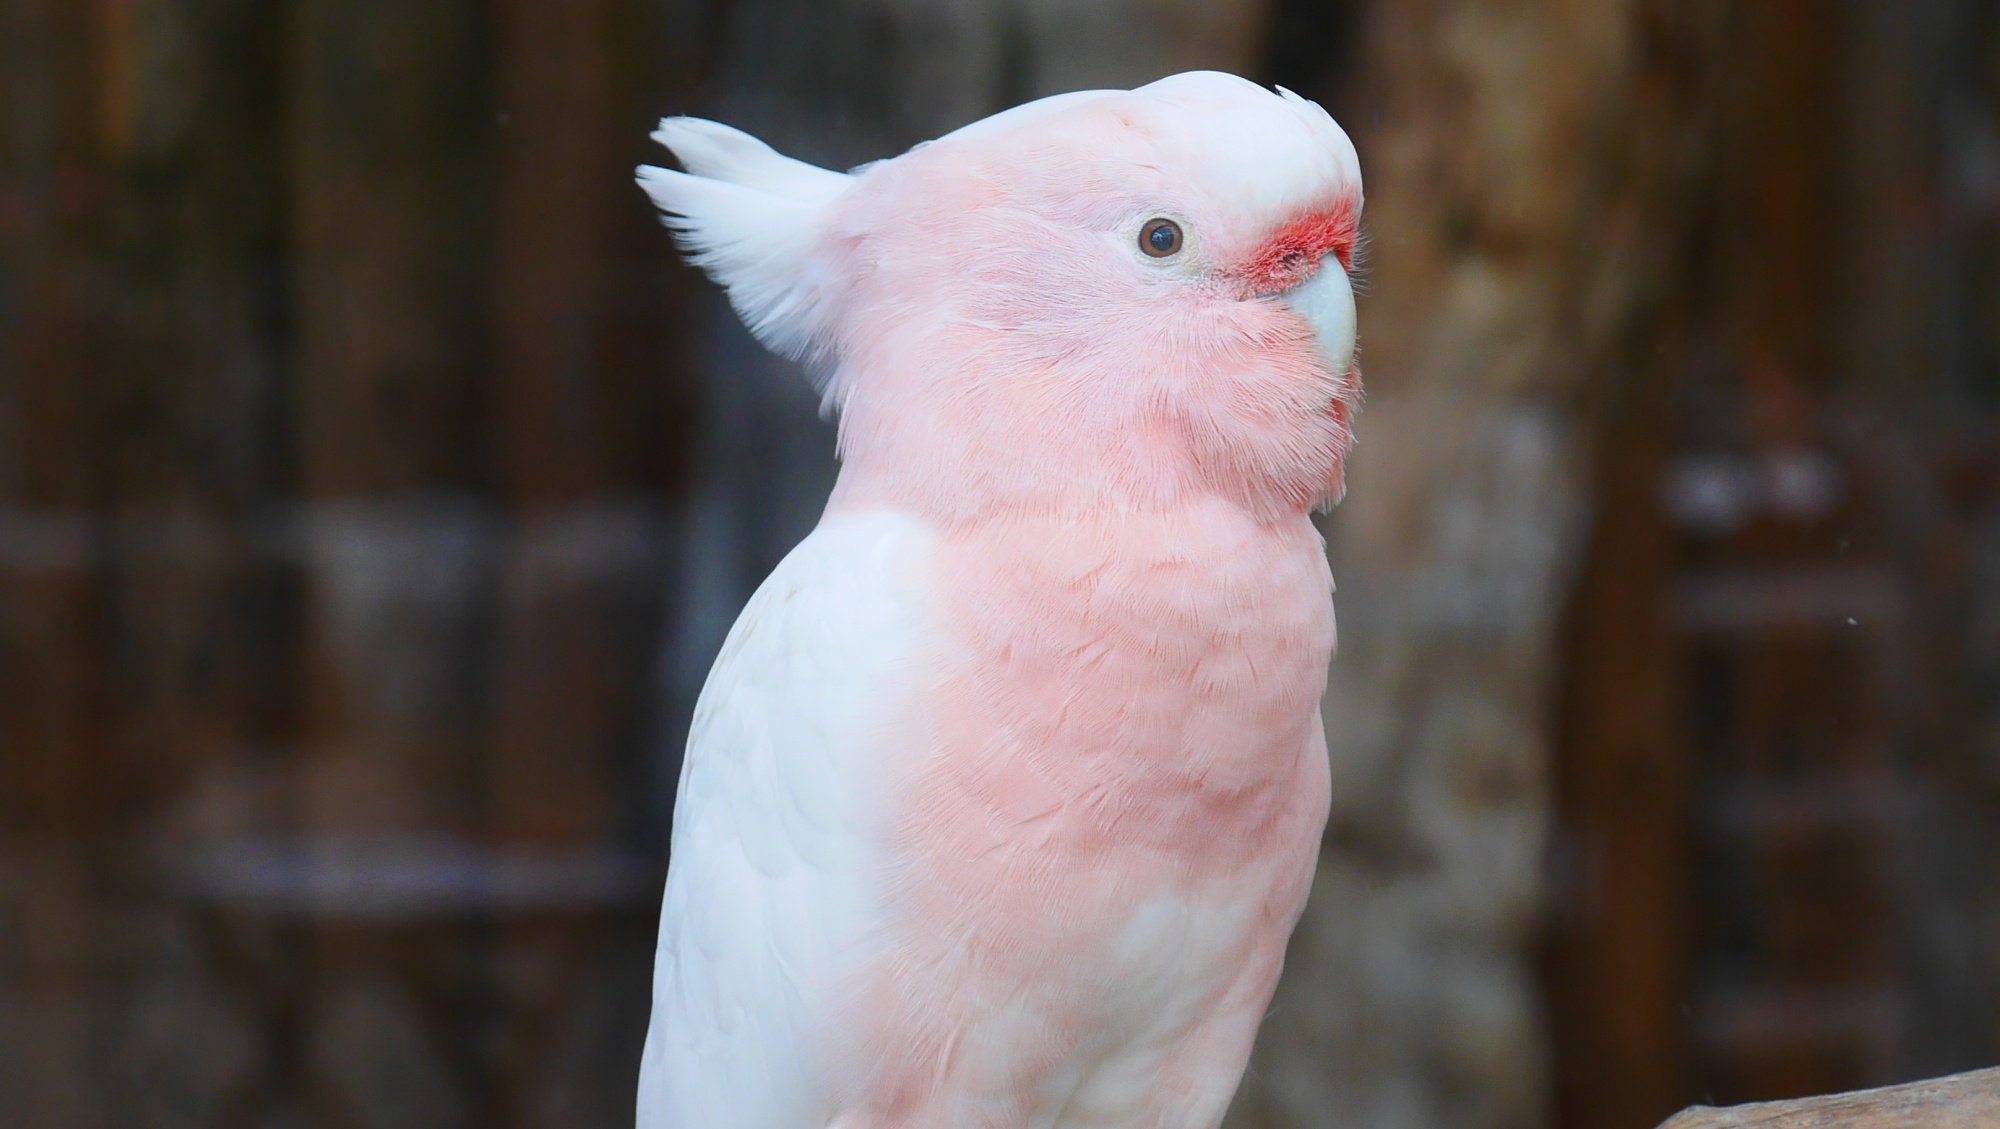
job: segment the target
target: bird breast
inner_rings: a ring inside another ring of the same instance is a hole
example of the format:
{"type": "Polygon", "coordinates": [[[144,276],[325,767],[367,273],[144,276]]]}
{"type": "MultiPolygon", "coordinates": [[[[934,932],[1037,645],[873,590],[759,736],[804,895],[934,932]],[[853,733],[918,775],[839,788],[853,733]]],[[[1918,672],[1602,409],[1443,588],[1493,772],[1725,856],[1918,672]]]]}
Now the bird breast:
{"type": "Polygon", "coordinates": [[[941,649],[937,680],[924,709],[929,738],[910,778],[912,841],[944,846],[945,859],[981,858],[1034,871],[1063,856],[1221,870],[1292,842],[1301,801],[1309,807],[1320,739],[1318,706],[1334,641],[1330,580],[1319,536],[1307,520],[1260,521],[1216,500],[1160,513],[993,523],[942,542],[937,567],[941,649]]]}

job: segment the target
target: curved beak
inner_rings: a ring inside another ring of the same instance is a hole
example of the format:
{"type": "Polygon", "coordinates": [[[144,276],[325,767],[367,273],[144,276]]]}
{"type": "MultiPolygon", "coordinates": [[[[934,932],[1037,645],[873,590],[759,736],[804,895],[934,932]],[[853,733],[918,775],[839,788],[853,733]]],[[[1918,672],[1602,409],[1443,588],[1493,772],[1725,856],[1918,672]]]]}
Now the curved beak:
{"type": "Polygon", "coordinates": [[[1314,327],[1322,354],[1332,372],[1344,378],[1352,366],[1357,334],[1356,306],[1350,279],[1337,257],[1331,254],[1323,258],[1319,268],[1312,277],[1295,288],[1278,295],[1285,303],[1307,318],[1314,327]]]}

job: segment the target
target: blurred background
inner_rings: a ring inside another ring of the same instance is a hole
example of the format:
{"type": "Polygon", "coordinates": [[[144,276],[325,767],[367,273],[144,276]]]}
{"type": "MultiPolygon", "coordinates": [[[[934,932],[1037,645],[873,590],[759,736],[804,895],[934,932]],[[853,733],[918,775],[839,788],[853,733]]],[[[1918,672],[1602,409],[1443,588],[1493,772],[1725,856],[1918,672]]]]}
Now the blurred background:
{"type": "Polygon", "coordinates": [[[814,519],[832,478],[831,434],[798,374],[755,348],[705,282],[679,265],[630,178],[655,117],[697,111],[837,168],[879,157],[1025,98],[1209,66],[1320,98],[1353,133],[1368,176],[1371,265],[1362,311],[1368,393],[1347,503],[1327,521],[1343,635],[1326,709],[1338,792],[1315,895],[1231,1124],[1240,1128],[1644,1129],[1688,1102],[1772,1099],[2000,1062],[2000,8],[1963,0],[0,0],[0,1123],[12,1127],[585,1127],[629,1125],[673,785],[693,697],[736,608],[814,519]]]}

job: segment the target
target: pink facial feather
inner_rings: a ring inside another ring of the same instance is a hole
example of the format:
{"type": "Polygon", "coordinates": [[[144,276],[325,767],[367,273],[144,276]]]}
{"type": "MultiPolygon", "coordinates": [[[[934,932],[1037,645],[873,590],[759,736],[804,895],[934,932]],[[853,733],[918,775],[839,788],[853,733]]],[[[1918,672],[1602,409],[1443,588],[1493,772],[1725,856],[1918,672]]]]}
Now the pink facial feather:
{"type": "Polygon", "coordinates": [[[1289,221],[1260,246],[1237,271],[1252,284],[1253,292],[1261,294],[1281,292],[1304,283],[1316,273],[1325,255],[1334,254],[1343,268],[1352,271],[1359,232],[1359,201],[1349,194],[1327,208],[1311,211],[1289,221]]]}

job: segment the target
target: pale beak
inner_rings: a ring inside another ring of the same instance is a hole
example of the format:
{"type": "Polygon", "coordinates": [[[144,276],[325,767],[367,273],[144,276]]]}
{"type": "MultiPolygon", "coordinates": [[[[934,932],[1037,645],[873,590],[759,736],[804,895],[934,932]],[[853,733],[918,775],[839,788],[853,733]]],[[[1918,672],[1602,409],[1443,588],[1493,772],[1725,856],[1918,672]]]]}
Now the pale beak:
{"type": "Polygon", "coordinates": [[[1279,297],[1308,320],[1314,327],[1322,354],[1333,373],[1344,378],[1351,368],[1356,343],[1357,323],[1355,299],[1349,276],[1336,256],[1328,254],[1313,277],[1279,297]]]}

